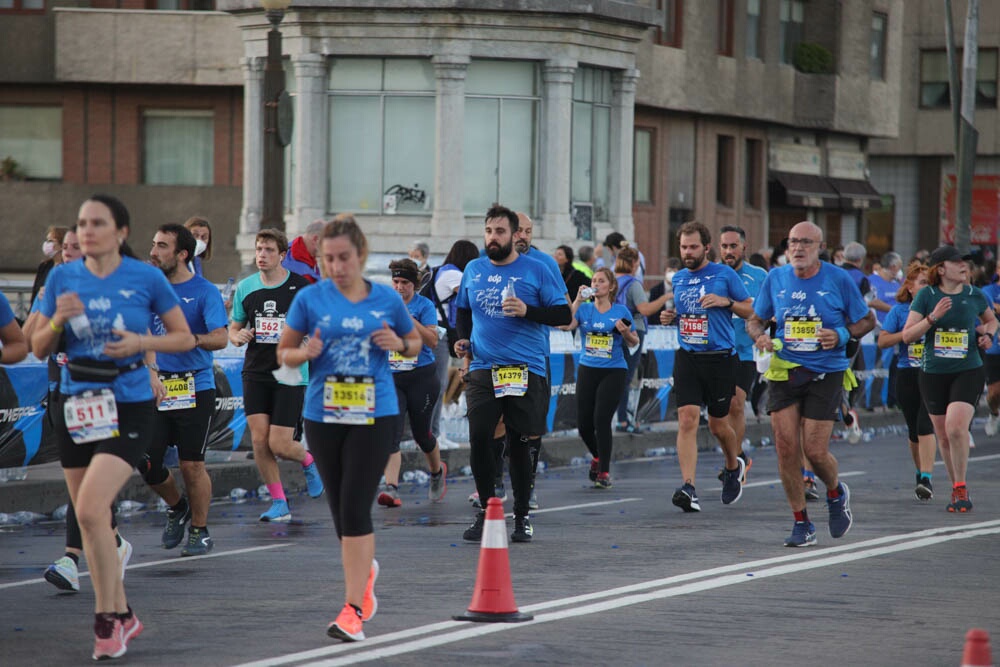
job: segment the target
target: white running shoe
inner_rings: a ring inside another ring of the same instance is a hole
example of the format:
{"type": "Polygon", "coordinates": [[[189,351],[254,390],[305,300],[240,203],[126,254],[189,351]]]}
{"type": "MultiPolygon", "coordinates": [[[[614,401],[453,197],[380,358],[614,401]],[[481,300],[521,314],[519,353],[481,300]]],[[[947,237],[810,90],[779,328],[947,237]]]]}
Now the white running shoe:
{"type": "Polygon", "coordinates": [[[69,556],[63,556],[50,565],[49,565],[44,574],[44,579],[61,590],[76,592],[80,591],[79,581],[78,568],[75,562],[69,556]]]}
{"type": "Polygon", "coordinates": [[[847,430],[847,440],[852,444],[857,444],[862,439],[862,431],[857,413],[853,409],[848,412],[853,419],[852,423],[847,430]]]}
{"type": "Polygon", "coordinates": [[[121,580],[124,581],[126,568],[133,552],[133,547],[127,540],[119,535],[121,538],[121,545],[117,547],[118,559],[119,559],[121,580]]]}
{"type": "Polygon", "coordinates": [[[996,415],[990,414],[987,418],[984,428],[985,434],[991,437],[996,435],[1000,429],[1000,414],[996,415]]]}

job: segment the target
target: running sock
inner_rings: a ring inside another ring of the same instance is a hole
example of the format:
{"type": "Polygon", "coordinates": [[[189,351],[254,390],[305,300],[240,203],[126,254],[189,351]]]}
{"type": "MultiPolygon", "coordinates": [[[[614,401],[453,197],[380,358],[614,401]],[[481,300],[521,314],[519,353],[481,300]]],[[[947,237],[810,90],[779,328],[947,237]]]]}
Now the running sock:
{"type": "Polygon", "coordinates": [[[127,605],[127,611],[124,613],[120,613],[116,614],[119,619],[124,622],[133,617],[134,613],[130,605],[127,605]]]}
{"type": "Polygon", "coordinates": [[[398,484],[388,483],[386,485],[387,487],[398,491],[398,484]]]}
{"type": "Polygon", "coordinates": [[[273,484],[266,484],[267,489],[273,500],[287,500],[281,482],[273,484]]]}
{"type": "Polygon", "coordinates": [[[170,507],[170,511],[181,514],[185,513],[188,508],[188,503],[186,497],[182,496],[178,502],[178,503],[170,507]]]}
{"type": "Polygon", "coordinates": [[[306,468],[314,463],[314,459],[311,453],[307,451],[305,457],[301,463],[302,468],[306,468]]]}
{"type": "Polygon", "coordinates": [[[444,471],[444,467],[445,466],[441,465],[436,473],[431,473],[431,477],[438,479],[440,478],[444,471]]]}
{"type": "Polygon", "coordinates": [[[803,510],[794,512],[795,522],[808,522],[809,520],[807,510],[803,509],[803,510]]]}
{"type": "Polygon", "coordinates": [[[208,534],[207,526],[194,526],[193,523],[190,527],[190,532],[200,532],[207,536],[208,534]]]}
{"type": "Polygon", "coordinates": [[[918,473],[921,479],[927,478],[925,479],[930,480],[932,479],[932,474],[933,473],[929,472],[918,471],[918,473]]]}
{"type": "Polygon", "coordinates": [[[117,614],[113,612],[101,612],[95,614],[94,627],[94,631],[97,636],[102,639],[110,638],[113,632],[114,627],[114,623],[117,618],[117,614]]]}
{"type": "Polygon", "coordinates": [[[966,482],[958,482],[953,484],[953,489],[956,490],[967,487],[966,486],[966,482]]]}
{"type": "Polygon", "coordinates": [[[67,551],[65,554],[65,557],[70,558],[78,567],[79,563],[79,555],[76,554],[72,552],[67,551]]]}
{"type": "Polygon", "coordinates": [[[815,474],[812,470],[808,470],[803,467],[802,470],[802,474],[804,479],[809,479],[815,481],[815,474]]]}
{"type": "Polygon", "coordinates": [[[840,497],[839,486],[838,482],[838,486],[827,490],[827,498],[833,500],[831,499],[836,499],[840,497]]]}
{"type": "Polygon", "coordinates": [[[122,544],[122,539],[120,535],[121,534],[115,533],[116,547],[120,547],[122,544]]]}
{"type": "Polygon", "coordinates": [[[362,617],[363,616],[361,607],[358,606],[350,603],[348,603],[353,610],[354,610],[360,620],[362,617]]]}

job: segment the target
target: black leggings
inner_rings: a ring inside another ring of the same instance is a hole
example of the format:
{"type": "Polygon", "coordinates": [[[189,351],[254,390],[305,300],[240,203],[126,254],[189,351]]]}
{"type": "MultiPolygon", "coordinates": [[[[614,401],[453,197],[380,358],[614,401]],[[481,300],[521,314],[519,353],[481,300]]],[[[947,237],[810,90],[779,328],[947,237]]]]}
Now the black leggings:
{"type": "Polygon", "coordinates": [[[371,510],[376,495],[378,484],[388,459],[396,416],[376,417],[373,425],[341,425],[305,420],[305,430],[310,449],[326,489],[326,495],[338,538],[365,536],[373,533],[371,510]]]}
{"type": "Polygon", "coordinates": [[[405,421],[408,415],[412,435],[417,444],[424,453],[431,453],[438,444],[431,430],[431,420],[440,392],[440,384],[433,363],[409,371],[394,373],[393,378],[395,385],[399,409],[393,443],[392,453],[398,451],[404,428],[405,421]]]}
{"type": "MultiPolygon", "coordinates": [[[[502,475],[502,458],[499,471],[497,467],[494,431],[502,414],[502,400],[483,401],[476,409],[470,410],[468,417],[470,430],[470,462],[477,490],[483,507],[494,494],[494,486],[498,472],[502,475]]],[[[511,485],[514,498],[514,513],[518,516],[526,516],[529,512],[528,502],[532,483],[532,468],[531,441],[509,425],[505,423],[511,485]]]]}
{"type": "Polygon", "coordinates": [[[920,368],[898,368],[896,374],[896,384],[895,393],[896,399],[903,413],[908,429],[908,437],[910,442],[918,442],[918,437],[933,434],[933,426],[928,414],[919,386],[920,368]]]}
{"type": "Polygon", "coordinates": [[[622,368],[600,368],[581,365],[578,370],[576,383],[577,415],[579,434],[593,457],[599,458],[600,472],[608,472],[612,453],[612,420],[619,401],[625,389],[627,370],[622,368]]]}
{"type": "MultiPolygon", "coordinates": [[[[643,342],[646,334],[645,330],[636,332],[639,339],[638,348],[634,354],[630,353],[627,347],[624,347],[623,352],[627,365],[626,385],[628,385],[633,377],[639,364],[643,342]]],[[[629,393],[623,390],[618,402],[617,409],[618,421],[624,423],[628,422],[632,423],[627,410],[629,397],[629,393]]]]}

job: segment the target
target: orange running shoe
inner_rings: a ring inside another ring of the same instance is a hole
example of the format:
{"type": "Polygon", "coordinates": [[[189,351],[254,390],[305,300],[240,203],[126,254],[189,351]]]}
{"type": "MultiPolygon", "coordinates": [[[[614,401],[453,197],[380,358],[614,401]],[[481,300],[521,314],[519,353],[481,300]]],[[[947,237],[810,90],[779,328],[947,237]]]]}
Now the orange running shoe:
{"type": "Polygon", "coordinates": [[[329,624],[327,631],[328,636],[348,642],[360,641],[365,639],[363,628],[362,620],[358,615],[355,609],[349,604],[345,604],[335,621],[329,624]]]}

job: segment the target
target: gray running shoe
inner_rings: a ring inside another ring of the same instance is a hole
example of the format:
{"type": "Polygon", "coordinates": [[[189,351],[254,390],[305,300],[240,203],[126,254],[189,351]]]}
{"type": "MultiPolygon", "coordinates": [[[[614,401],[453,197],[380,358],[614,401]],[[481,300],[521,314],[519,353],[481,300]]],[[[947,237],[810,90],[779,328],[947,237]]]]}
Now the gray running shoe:
{"type": "Polygon", "coordinates": [[[167,514],[167,522],[161,538],[162,546],[167,549],[172,549],[179,545],[184,536],[184,528],[191,518],[191,513],[190,504],[186,502],[186,507],[184,512],[177,512],[168,509],[167,514]]]}
{"type": "Polygon", "coordinates": [[[437,476],[431,475],[428,492],[428,498],[433,502],[440,502],[444,497],[447,491],[447,466],[445,462],[441,460],[441,466],[440,475],[437,476]]]}
{"type": "Polygon", "coordinates": [[[196,528],[189,529],[188,541],[181,553],[181,556],[198,556],[205,555],[212,551],[214,544],[212,539],[208,533],[196,528]]]}

